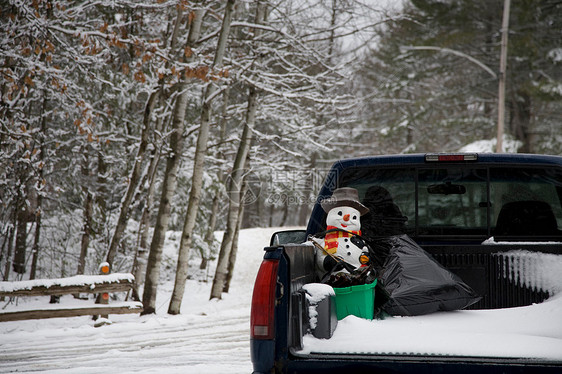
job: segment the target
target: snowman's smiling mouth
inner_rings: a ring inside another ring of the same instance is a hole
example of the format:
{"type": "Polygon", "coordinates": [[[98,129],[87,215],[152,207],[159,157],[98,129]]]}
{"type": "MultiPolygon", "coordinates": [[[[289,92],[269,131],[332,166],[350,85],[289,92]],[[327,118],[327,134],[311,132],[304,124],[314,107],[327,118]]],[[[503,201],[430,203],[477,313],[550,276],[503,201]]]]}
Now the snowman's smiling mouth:
{"type": "Polygon", "coordinates": [[[344,229],[345,228],[348,226],[342,223],[341,225],[344,229]]]}

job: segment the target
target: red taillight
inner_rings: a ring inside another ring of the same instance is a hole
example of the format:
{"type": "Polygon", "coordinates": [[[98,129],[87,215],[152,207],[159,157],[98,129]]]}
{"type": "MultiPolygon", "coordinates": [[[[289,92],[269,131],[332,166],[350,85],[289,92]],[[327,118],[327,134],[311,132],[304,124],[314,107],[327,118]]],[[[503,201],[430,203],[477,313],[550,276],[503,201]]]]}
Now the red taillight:
{"type": "Polygon", "coordinates": [[[277,273],[279,260],[271,259],[264,259],[258,272],[253,292],[251,311],[251,337],[257,339],[274,339],[274,314],[276,295],[277,273]]]}
{"type": "Polygon", "coordinates": [[[479,155],[475,154],[426,154],[424,159],[428,162],[452,162],[473,161],[477,161],[479,155]]]}

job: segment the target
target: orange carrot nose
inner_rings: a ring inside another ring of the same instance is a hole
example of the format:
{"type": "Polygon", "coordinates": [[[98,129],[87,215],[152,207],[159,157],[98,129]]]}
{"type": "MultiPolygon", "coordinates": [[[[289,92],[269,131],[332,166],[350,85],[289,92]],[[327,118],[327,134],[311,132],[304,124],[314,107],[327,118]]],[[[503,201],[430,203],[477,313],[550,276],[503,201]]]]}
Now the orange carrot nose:
{"type": "Polygon", "coordinates": [[[351,214],[347,214],[343,216],[344,221],[349,221],[350,215],[351,214]]]}

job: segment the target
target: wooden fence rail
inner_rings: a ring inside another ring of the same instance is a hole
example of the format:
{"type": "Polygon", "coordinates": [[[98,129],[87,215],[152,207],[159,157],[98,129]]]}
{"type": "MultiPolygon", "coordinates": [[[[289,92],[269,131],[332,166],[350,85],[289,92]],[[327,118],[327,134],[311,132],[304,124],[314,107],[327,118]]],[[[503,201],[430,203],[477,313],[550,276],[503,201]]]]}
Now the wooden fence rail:
{"type": "MultiPolygon", "coordinates": [[[[132,288],[134,280],[132,274],[116,273],[107,275],[82,276],[82,275],[66,278],[8,282],[0,282],[0,297],[15,297],[59,295],[85,293],[102,293],[125,292],[132,288]]],[[[57,304],[50,304],[40,308],[11,311],[0,311],[0,322],[33,319],[55,318],[88,315],[99,315],[116,314],[139,313],[143,311],[142,302],[121,302],[109,304],[86,304],[86,302],[80,302],[81,305],[75,305],[65,306],[57,304]]]]}

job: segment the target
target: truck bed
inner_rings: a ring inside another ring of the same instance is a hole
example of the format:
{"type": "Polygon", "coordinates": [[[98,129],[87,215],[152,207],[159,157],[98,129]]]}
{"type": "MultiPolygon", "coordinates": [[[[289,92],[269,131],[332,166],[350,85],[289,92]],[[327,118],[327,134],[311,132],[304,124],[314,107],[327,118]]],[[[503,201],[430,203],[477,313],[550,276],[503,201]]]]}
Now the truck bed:
{"type": "MultiPolygon", "coordinates": [[[[422,316],[402,317],[391,317],[381,320],[368,320],[350,316],[339,321],[333,336],[329,339],[319,339],[303,332],[304,337],[292,336],[293,347],[291,353],[297,357],[334,356],[343,355],[348,358],[352,356],[375,357],[413,356],[476,359],[502,359],[562,363],[562,292],[562,255],[531,251],[537,243],[498,243],[490,240],[472,249],[486,265],[482,270],[485,281],[499,286],[489,287],[483,292],[496,292],[495,298],[509,300],[519,299],[516,294],[551,295],[546,301],[526,306],[504,308],[442,312],[422,316]],[[497,269],[499,273],[489,274],[490,268],[497,269]]],[[[314,249],[307,244],[285,246],[284,251],[290,264],[300,264],[291,268],[291,293],[296,293],[304,284],[314,282],[314,249]]],[[[428,249],[435,251],[436,258],[450,258],[444,254],[455,250],[456,246],[448,248],[444,245],[428,249]]],[[[477,266],[473,261],[469,264],[457,261],[457,269],[466,269],[468,265],[477,266]]],[[[549,243],[555,253],[562,243],[549,243]]],[[[293,326],[291,331],[302,331],[302,326],[293,326]]],[[[293,309],[290,315],[295,316],[301,312],[293,309]]],[[[296,324],[299,318],[293,318],[291,323],[296,324]]],[[[545,243],[541,243],[541,249],[545,250],[545,243]]]]}
{"type": "Polygon", "coordinates": [[[292,352],[297,355],[333,354],[358,355],[377,355],[392,356],[396,355],[449,356],[468,358],[484,358],[489,357],[548,362],[562,362],[562,295],[558,295],[542,303],[524,307],[488,310],[469,310],[449,312],[441,312],[423,316],[401,317],[392,317],[382,320],[367,320],[350,315],[339,322],[333,336],[329,339],[318,339],[309,334],[304,337],[302,350],[292,352]]]}

